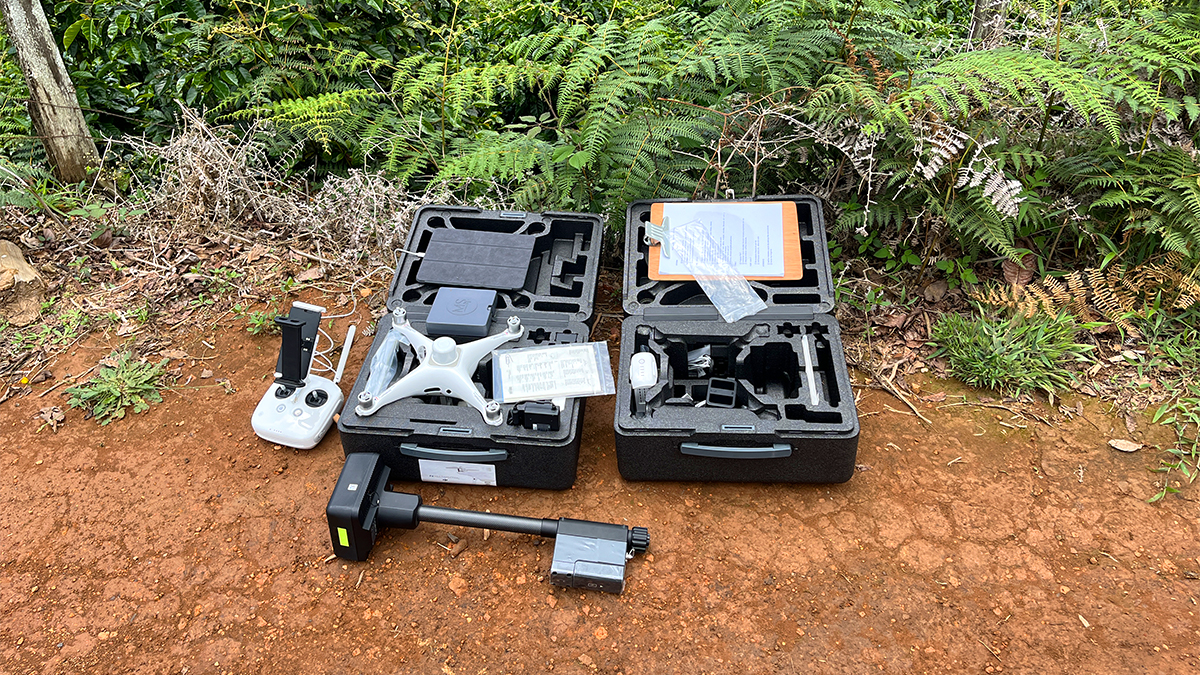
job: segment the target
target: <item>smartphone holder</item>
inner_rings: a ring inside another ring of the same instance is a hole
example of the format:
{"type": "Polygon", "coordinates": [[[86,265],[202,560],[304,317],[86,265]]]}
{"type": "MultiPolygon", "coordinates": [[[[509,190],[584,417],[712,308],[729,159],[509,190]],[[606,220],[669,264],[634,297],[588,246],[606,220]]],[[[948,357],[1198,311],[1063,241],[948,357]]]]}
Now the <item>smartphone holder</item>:
{"type": "Polygon", "coordinates": [[[295,301],[287,317],[276,317],[275,322],[281,332],[281,347],[276,366],[274,382],[257,405],[251,420],[255,433],[263,439],[293,448],[308,449],[317,445],[331,425],[344,400],[344,396],[338,384],[349,348],[353,339],[353,325],[349,330],[338,369],[332,381],[309,373],[321,319],[325,311],[323,307],[295,301]]]}

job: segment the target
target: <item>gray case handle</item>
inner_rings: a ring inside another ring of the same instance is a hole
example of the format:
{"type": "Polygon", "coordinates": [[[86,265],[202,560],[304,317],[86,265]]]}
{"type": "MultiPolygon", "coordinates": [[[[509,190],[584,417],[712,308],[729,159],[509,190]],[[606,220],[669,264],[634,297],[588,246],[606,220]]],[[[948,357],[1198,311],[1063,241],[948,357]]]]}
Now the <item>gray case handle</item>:
{"type": "Polygon", "coordinates": [[[775,444],[768,447],[746,448],[704,445],[685,441],[680,447],[683,454],[696,456],[735,459],[765,459],[790,457],[793,448],[786,444],[775,444]]]}
{"type": "Polygon", "coordinates": [[[442,450],[422,447],[415,444],[400,444],[400,451],[402,455],[416,458],[443,461],[476,462],[500,462],[508,459],[508,451],[501,449],[494,449],[475,451],[464,451],[442,450]]]}

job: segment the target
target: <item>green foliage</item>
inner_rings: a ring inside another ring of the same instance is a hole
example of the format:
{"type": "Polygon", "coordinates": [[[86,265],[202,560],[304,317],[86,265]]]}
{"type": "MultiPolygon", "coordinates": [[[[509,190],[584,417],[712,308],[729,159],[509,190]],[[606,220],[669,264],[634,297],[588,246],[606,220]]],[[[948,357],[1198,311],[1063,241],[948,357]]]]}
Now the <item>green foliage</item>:
{"type": "Polygon", "coordinates": [[[102,425],[124,418],[126,409],[131,407],[135,414],[149,409],[150,405],[163,401],[159,391],[168,360],[164,359],[156,364],[144,361],[135,361],[130,353],[126,352],[116,356],[111,365],[102,365],[96,375],[86,382],[67,389],[66,393],[70,395],[69,404],[74,407],[86,408],[93,417],[102,425]]]}
{"type": "Polygon", "coordinates": [[[1147,317],[1138,319],[1138,326],[1149,346],[1146,377],[1154,379],[1164,390],[1172,393],[1156,410],[1152,418],[1152,422],[1171,428],[1177,436],[1177,446],[1165,449],[1167,454],[1152,471],[1162,474],[1160,491],[1147,501],[1154,502],[1180,490],[1171,484],[1173,472],[1179,474],[1187,484],[1194,482],[1200,473],[1200,313],[1193,310],[1177,317],[1171,317],[1160,311],[1151,311],[1147,317]]]}
{"type": "Polygon", "coordinates": [[[54,347],[64,347],[76,341],[91,326],[92,318],[77,307],[56,312],[52,311],[60,297],[52,295],[40,305],[43,319],[28,327],[21,329],[9,329],[4,332],[7,343],[7,351],[11,354],[18,354],[31,349],[48,349],[54,347]]]}
{"type": "MultiPolygon", "coordinates": [[[[528,209],[579,209],[619,216],[627,202],[638,198],[812,191],[854,208],[835,209],[835,232],[871,235],[900,265],[908,254],[926,263],[977,259],[985,249],[1015,260],[1033,250],[1041,268],[1060,245],[1086,255],[1118,255],[1134,265],[1165,249],[1200,260],[1200,189],[1194,150],[1200,128],[1200,16],[1193,2],[1023,3],[1000,45],[983,50],[967,41],[972,4],[966,0],[711,0],[456,0],[449,2],[377,0],[215,0],[98,0],[56,3],[50,19],[94,130],[107,136],[130,132],[162,140],[173,131],[179,103],[203,110],[210,120],[249,126],[264,117],[275,124],[270,153],[297,171],[344,173],[357,167],[380,168],[415,187],[442,182],[466,198],[499,192],[528,209]]],[[[44,160],[29,138],[23,83],[0,43],[0,156],[0,180],[20,189],[0,193],[4,202],[68,211],[81,205],[50,199],[34,168],[44,160]]],[[[972,272],[956,263],[937,270],[964,283],[972,272]]],[[[108,145],[108,165],[119,163],[122,145],[108,145]]]]}
{"type": "Polygon", "coordinates": [[[997,389],[1005,393],[1018,394],[1036,390],[1044,391],[1050,396],[1069,385],[1075,376],[1066,367],[1070,361],[1082,361],[1091,347],[1074,341],[1079,326],[1067,315],[1052,316],[1040,315],[1029,318],[1019,317],[996,319],[983,315],[970,317],[954,314],[945,314],[935,324],[931,337],[938,347],[936,354],[947,356],[954,375],[971,386],[997,389]]]}
{"type": "Polygon", "coordinates": [[[1113,240],[1124,238],[1139,259],[1146,259],[1158,251],[1175,251],[1194,258],[1200,255],[1200,164],[1181,148],[1168,148],[1132,155],[1121,152],[1114,147],[1062,160],[1050,168],[1059,179],[1074,182],[1077,191],[1097,193],[1087,211],[1106,226],[1099,231],[1113,240]]]}
{"type": "Polygon", "coordinates": [[[251,335],[276,334],[280,333],[280,327],[273,321],[279,313],[271,311],[238,312],[239,307],[234,310],[246,319],[246,329],[251,335]]]}

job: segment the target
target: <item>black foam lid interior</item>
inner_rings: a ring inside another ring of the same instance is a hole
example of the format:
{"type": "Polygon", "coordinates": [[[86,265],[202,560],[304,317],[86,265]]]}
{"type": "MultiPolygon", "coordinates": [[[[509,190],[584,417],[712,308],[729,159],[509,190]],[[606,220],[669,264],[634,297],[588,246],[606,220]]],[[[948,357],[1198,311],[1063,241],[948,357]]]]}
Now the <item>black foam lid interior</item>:
{"type": "Polygon", "coordinates": [[[421,283],[502,290],[520,289],[525,283],[530,259],[533,253],[535,237],[527,235],[467,230],[440,229],[434,230],[416,279],[421,283]]]}

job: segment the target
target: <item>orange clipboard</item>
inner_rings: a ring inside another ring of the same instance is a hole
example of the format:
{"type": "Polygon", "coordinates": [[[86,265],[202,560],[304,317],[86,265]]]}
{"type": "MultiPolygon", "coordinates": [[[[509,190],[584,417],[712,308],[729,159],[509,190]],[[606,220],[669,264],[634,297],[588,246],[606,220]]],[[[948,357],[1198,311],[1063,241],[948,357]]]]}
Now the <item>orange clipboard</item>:
{"type": "MultiPolygon", "coordinates": [[[[802,278],[804,269],[797,212],[795,202],[749,202],[756,204],[780,204],[782,209],[784,259],[784,275],[779,277],[757,276],[748,276],[747,279],[768,281],[797,280],[802,278]]],[[[648,275],[651,280],[693,280],[692,275],[672,274],[663,275],[659,273],[660,264],[661,246],[651,245],[648,254],[648,275]]],[[[650,221],[656,225],[661,225],[663,216],[663,202],[651,204],[650,221]]],[[[715,206],[732,206],[748,202],[711,202],[715,206]]]]}

